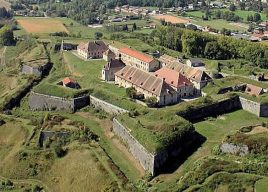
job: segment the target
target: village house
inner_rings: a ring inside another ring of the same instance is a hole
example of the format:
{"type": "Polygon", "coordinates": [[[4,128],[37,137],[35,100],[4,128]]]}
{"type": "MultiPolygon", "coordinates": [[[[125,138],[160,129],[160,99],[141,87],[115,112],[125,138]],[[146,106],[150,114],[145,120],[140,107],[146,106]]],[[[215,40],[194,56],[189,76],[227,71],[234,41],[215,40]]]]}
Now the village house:
{"type": "Polygon", "coordinates": [[[202,60],[194,58],[190,59],[189,58],[186,62],[186,65],[190,67],[201,67],[205,66],[205,65],[202,60]]]}
{"type": "Polygon", "coordinates": [[[109,62],[110,61],[115,59],[116,57],[115,53],[113,52],[109,49],[103,53],[103,58],[104,60],[109,62]]]}
{"type": "Polygon", "coordinates": [[[62,87],[67,87],[71,88],[76,89],[80,88],[79,84],[73,79],[69,77],[67,77],[63,79],[60,83],[60,85],[64,86],[62,87]]]}
{"type": "Polygon", "coordinates": [[[146,98],[155,97],[157,100],[159,106],[163,106],[177,103],[178,101],[178,96],[176,91],[170,86],[165,82],[163,78],[157,77],[153,74],[151,74],[139,69],[132,66],[126,66],[115,74],[115,83],[121,86],[126,88],[133,87],[135,88],[137,92],[143,94],[145,99],[146,98]]]}
{"type": "Polygon", "coordinates": [[[155,72],[155,76],[158,77],[163,78],[165,82],[169,85],[175,90],[177,91],[178,95],[179,98],[183,98],[190,97],[194,96],[194,89],[193,83],[190,82],[185,76],[178,72],[174,70],[164,67],[155,72]]]}
{"type": "Polygon", "coordinates": [[[120,70],[125,67],[125,64],[119,59],[112,59],[103,67],[102,72],[102,79],[106,81],[114,81],[115,79],[115,73],[119,71],[120,70]]]}
{"type": "Polygon", "coordinates": [[[182,63],[174,62],[170,64],[166,67],[181,73],[183,75],[193,83],[196,90],[195,90],[194,94],[201,94],[201,89],[206,86],[208,82],[212,81],[212,78],[204,71],[197,68],[190,67],[182,63]]]}
{"type": "Polygon", "coordinates": [[[161,67],[164,67],[174,62],[178,62],[177,61],[179,62],[179,60],[171,56],[165,54],[159,57],[161,58],[158,59],[160,63],[161,67]]]}
{"type": "Polygon", "coordinates": [[[80,43],[77,48],[77,51],[78,55],[79,55],[85,59],[94,59],[101,58],[103,57],[103,53],[109,49],[103,41],[90,41],[86,43],[80,43]]]}
{"type": "Polygon", "coordinates": [[[264,89],[260,87],[250,84],[247,84],[246,86],[245,93],[246,93],[253,96],[258,96],[264,93],[264,89]]]}
{"type": "Polygon", "coordinates": [[[147,72],[153,72],[159,69],[160,67],[160,65],[159,61],[151,57],[150,56],[137,51],[126,47],[125,47],[118,50],[119,52],[119,56],[123,62],[127,65],[134,66],[137,68],[147,72]]]}

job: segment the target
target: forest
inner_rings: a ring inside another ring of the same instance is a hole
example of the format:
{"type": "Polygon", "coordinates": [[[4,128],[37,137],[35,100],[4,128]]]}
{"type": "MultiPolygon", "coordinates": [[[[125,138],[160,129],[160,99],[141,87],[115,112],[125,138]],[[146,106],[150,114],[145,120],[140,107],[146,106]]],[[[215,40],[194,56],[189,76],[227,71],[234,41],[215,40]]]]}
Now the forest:
{"type": "Polygon", "coordinates": [[[42,9],[48,13],[48,15],[61,16],[66,16],[75,20],[85,25],[100,22],[104,16],[108,9],[112,9],[117,6],[125,5],[127,4],[135,6],[150,6],[162,8],[166,7],[181,6],[185,6],[189,3],[193,2],[192,0],[188,1],[184,0],[153,0],[155,1],[149,0],[75,0],[65,3],[57,3],[50,1],[46,3],[42,4],[42,9]]]}
{"type": "Polygon", "coordinates": [[[162,26],[157,29],[151,36],[151,40],[160,45],[173,50],[183,52],[187,56],[192,56],[223,60],[230,59],[243,59],[247,60],[251,62],[255,65],[259,66],[263,68],[267,68],[268,58],[268,50],[266,45],[253,43],[245,40],[240,40],[231,37],[220,35],[222,36],[217,36],[197,31],[190,30],[167,26],[162,26]]]}

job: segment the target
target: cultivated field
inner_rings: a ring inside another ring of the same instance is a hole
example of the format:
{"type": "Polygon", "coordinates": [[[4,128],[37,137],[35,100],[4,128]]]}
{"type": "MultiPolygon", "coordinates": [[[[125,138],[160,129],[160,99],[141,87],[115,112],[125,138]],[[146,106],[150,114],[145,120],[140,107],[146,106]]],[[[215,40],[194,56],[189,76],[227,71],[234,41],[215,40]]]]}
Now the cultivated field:
{"type": "Polygon", "coordinates": [[[67,32],[68,34],[68,31],[64,25],[63,24],[63,23],[56,19],[50,18],[21,18],[17,19],[18,22],[28,33],[39,34],[59,32],[67,32]]]}
{"type": "Polygon", "coordinates": [[[184,18],[177,17],[170,15],[159,15],[155,16],[152,16],[156,19],[161,20],[165,20],[166,22],[170,22],[175,24],[178,23],[189,23],[191,20],[184,18]]]}

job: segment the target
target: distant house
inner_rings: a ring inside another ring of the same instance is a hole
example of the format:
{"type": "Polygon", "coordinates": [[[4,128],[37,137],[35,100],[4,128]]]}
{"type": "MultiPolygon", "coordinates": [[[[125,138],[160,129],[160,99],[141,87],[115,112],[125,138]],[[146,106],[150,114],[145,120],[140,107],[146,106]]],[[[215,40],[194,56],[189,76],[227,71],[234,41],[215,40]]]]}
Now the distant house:
{"type": "Polygon", "coordinates": [[[177,59],[171,56],[165,54],[163,55],[158,59],[160,63],[161,67],[163,67],[168,66],[166,65],[173,63],[171,62],[176,62],[177,60],[177,59]]]}
{"type": "Polygon", "coordinates": [[[103,58],[104,60],[109,62],[110,61],[115,59],[116,57],[115,53],[113,52],[109,49],[103,53],[103,58]]]}
{"type": "Polygon", "coordinates": [[[139,69],[149,72],[153,72],[159,69],[160,68],[160,64],[158,60],[155,59],[150,56],[132,49],[125,47],[118,50],[119,52],[119,56],[123,62],[127,65],[134,66],[139,69]]]}
{"type": "Polygon", "coordinates": [[[182,63],[174,62],[166,66],[169,68],[179,72],[183,75],[193,83],[195,88],[197,92],[194,94],[196,94],[200,93],[202,88],[206,86],[208,82],[212,81],[212,78],[204,71],[197,68],[190,67],[182,63]]]}
{"type": "Polygon", "coordinates": [[[205,66],[205,65],[202,60],[193,58],[192,59],[188,59],[186,62],[186,65],[190,67],[201,67],[205,66]]]}
{"type": "Polygon", "coordinates": [[[126,66],[115,74],[115,83],[126,88],[130,87],[134,87],[137,91],[139,93],[143,94],[145,99],[146,98],[150,97],[154,97],[158,100],[157,101],[160,106],[163,106],[176,103],[178,102],[178,96],[176,91],[170,86],[165,82],[163,78],[157,77],[153,74],[151,74],[137,68],[130,66],[126,66]]]}
{"type": "Polygon", "coordinates": [[[103,67],[102,72],[102,79],[106,81],[114,81],[115,79],[115,73],[119,71],[120,70],[125,67],[125,65],[121,60],[117,59],[112,59],[103,67]]]}
{"type": "Polygon", "coordinates": [[[253,96],[258,96],[264,93],[264,89],[262,88],[251,84],[247,84],[245,91],[245,93],[246,93],[253,96]]]}
{"type": "Polygon", "coordinates": [[[178,95],[179,98],[183,98],[191,96],[195,95],[194,94],[194,88],[193,83],[190,82],[185,76],[178,72],[174,70],[164,67],[155,72],[155,76],[163,78],[165,82],[173,88],[173,89],[177,91],[178,95]]]}
{"type": "Polygon", "coordinates": [[[80,43],[77,48],[78,55],[79,55],[85,59],[91,59],[101,58],[103,57],[103,53],[109,49],[103,41],[90,41],[86,43],[80,43]]]}
{"type": "Polygon", "coordinates": [[[67,78],[64,78],[60,84],[62,84],[62,86],[76,89],[80,88],[79,84],[73,79],[69,77],[65,77],[67,78]]]}

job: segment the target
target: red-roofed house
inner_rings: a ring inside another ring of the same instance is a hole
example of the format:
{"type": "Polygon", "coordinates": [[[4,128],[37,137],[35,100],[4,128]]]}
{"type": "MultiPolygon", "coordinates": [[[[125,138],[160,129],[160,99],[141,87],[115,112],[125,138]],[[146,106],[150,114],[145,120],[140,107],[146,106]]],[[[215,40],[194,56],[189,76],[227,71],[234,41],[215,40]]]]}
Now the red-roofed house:
{"type": "Polygon", "coordinates": [[[126,47],[119,49],[119,57],[121,57],[121,60],[127,65],[133,66],[144,71],[151,72],[153,72],[159,69],[160,68],[160,64],[159,61],[151,57],[150,56],[137,51],[126,47]]]}
{"type": "Polygon", "coordinates": [[[264,93],[264,89],[260,87],[250,84],[247,84],[245,91],[245,93],[246,93],[253,96],[254,94],[254,96],[258,96],[264,93]]]}
{"type": "Polygon", "coordinates": [[[193,83],[180,73],[174,70],[164,67],[155,72],[155,76],[162,78],[163,78],[163,80],[175,90],[177,91],[179,97],[182,98],[192,96],[194,95],[194,88],[195,90],[193,83]]]}
{"type": "Polygon", "coordinates": [[[62,86],[72,88],[79,88],[80,87],[77,82],[73,79],[69,77],[67,77],[63,79],[62,82],[62,86]]]}
{"type": "Polygon", "coordinates": [[[148,73],[135,67],[131,66],[127,66],[115,73],[115,83],[118,85],[126,88],[130,87],[134,87],[138,93],[144,94],[144,98],[156,97],[159,106],[163,106],[178,103],[178,96],[176,91],[169,85],[162,79],[164,78],[157,77],[153,74],[152,73],[148,73]]]}

